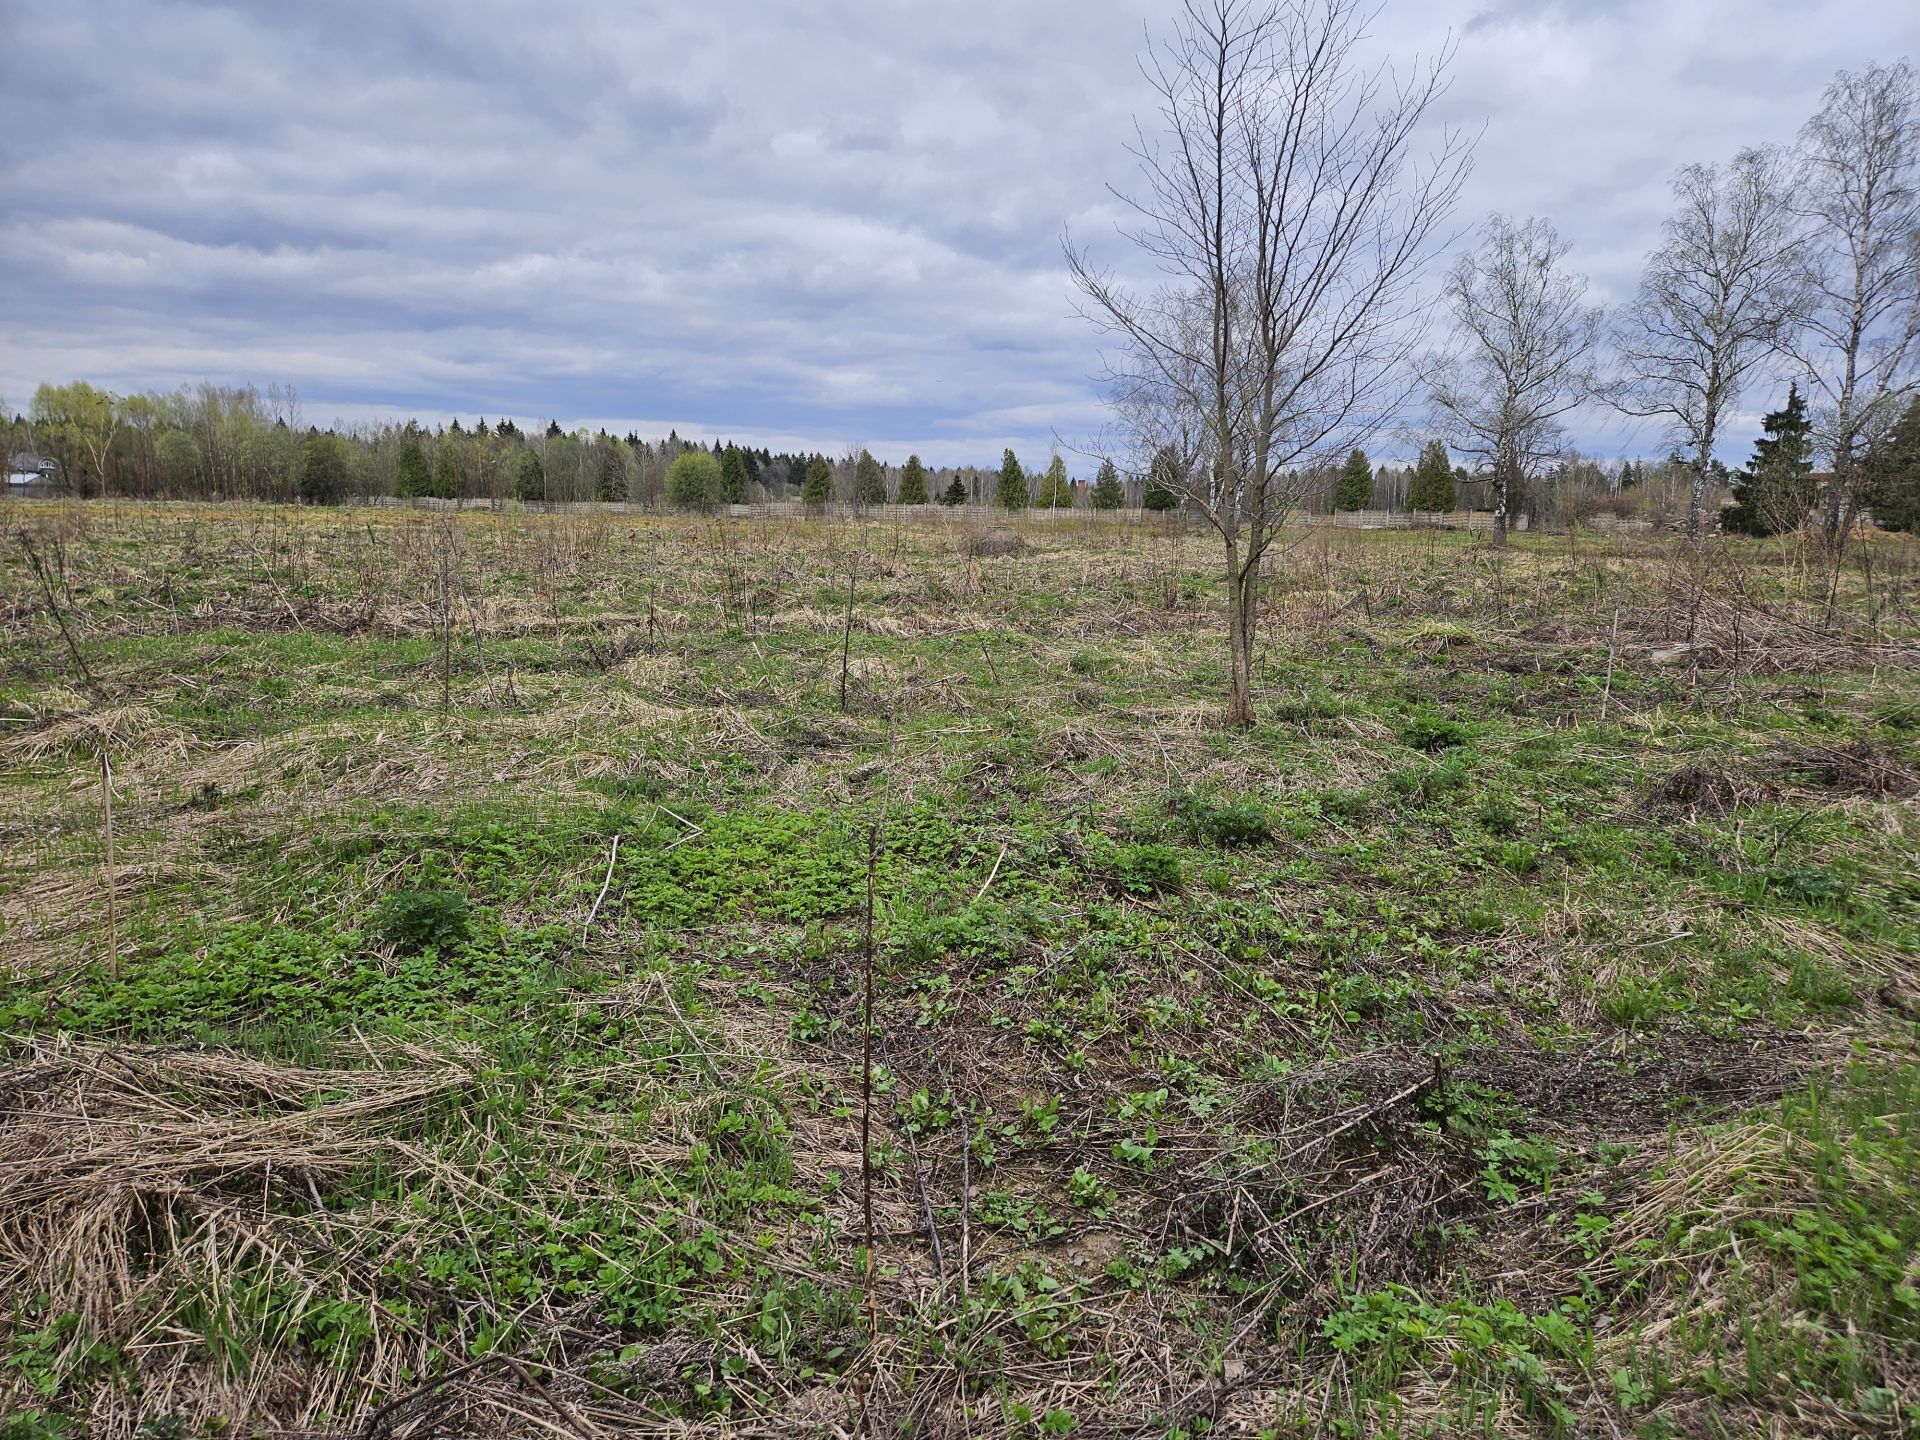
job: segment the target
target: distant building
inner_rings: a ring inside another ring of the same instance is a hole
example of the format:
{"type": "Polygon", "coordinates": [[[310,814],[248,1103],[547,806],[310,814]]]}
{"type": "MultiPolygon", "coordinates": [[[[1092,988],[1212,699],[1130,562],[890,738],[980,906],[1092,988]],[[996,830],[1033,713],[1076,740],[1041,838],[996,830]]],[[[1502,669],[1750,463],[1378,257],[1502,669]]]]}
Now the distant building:
{"type": "Polygon", "coordinates": [[[33,498],[52,496],[58,492],[59,467],[56,461],[27,452],[16,452],[10,456],[7,489],[8,495],[33,498]]]}

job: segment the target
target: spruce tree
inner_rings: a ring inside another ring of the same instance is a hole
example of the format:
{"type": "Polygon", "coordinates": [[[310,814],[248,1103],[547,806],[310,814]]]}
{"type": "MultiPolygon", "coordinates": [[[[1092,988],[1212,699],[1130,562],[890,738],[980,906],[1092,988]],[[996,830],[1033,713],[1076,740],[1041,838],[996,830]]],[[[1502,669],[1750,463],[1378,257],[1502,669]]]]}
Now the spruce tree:
{"type": "Polygon", "coordinates": [[[722,493],[726,504],[744,504],[748,498],[749,475],[743,454],[734,444],[730,443],[725,446],[720,458],[722,477],[722,493]]]}
{"type": "Polygon", "coordinates": [[[538,451],[530,445],[523,445],[516,454],[513,464],[513,492],[516,499],[524,503],[540,502],[547,497],[544,468],[538,451]]]}
{"type": "Polygon", "coordinates": [[[547,438],[555,438],[559,437],[564,433],[558,425],[557,420],[550,420],[546,433],[547,438]]]}
{"type": "Polygon", "coordinates": [[[942,504],[951,507],[966,504],[968,497],[968,491],[965,482],[957,470],[942,493],[940,499],[942,504]]]}
{"type": "Polygon", "coordinates": [[[925,469],[918,454],[911,454],[903,467],[895,503],[902,505],[924,505],[928,503],[928,492],[925,469]]]}
{"type": "Polygon", "coordinates": [[[1125,494],[1116,468],[1111,460],[1102,460],[1090,497],[1091,508],[1098,510],[1118,510],[1124,505],[1125,494]]]}
{"type": "Polygon", "coordinates": [[[863,448],[857,459],[855,469],[855,501],[857,506],[880,505],[886,503],[885,473],[884,467],[869,451],[863,448]]]}
{"type": "Polygon", "coordinates": [[[1008,448],[1004,450],[996,488],[996,502],[1001,508],[1011,511],[1023,509],[1028,505],[1029,497],[1025,472],[1012,449],[1008,448]]]}
{"type": "Polygon", "coordinates": [[[1815,486],[1812,477],[1812,428],[1804,400],[1794,383],[1784,407],[1763,417],[1762,436],[1755,441],[1754,453],[1745,471],[1733,481],[1734,504],[1721,513],[1723,529],[1755,536],[1768,536],[1799,528],[1814,504],[1815,486]]]}
{"type": "Polygon", "coordinates": [[[617,442],[598,447],[598,461],[594,494],[595,499],[606,502],[626,502],[630,497],[630,480],[627,460],[622,448],[617,442]]]}
{"type": "Polygon", "coordinates": [[[394,492],[397,497],[405,499],[429,495],[432,491],[431,476],[418,439],[410,434],[401,449],[396,470],[394,492]]]}
{"type": "Polygon", "coordinates": [[[1444,442],[1435,440],[1429,442],[1421,451],[1408,491],[1407,504],[1411,511],[1430,513],[1447,513],[1455,508],[1456,492],[1453,472],[1444,442]]]}
{"type": "Polygon", "coordinates": [[[807,507],[816,508],[824,506],[831,497],[833,475],[831,467],[824,457],[816,454],[806,466],[802,487],[802,498],[807,507]]]}
{"type": "Polygon", "coordinates": [[[1920,399],[1914,400],[1888,432],[1868,451],[1864,461],[1860,501],[1875,524],[1883,529],[1910,532],[1920,528],[1920,399]]]}
{"type": "Polygon", "coordinates": [[[1153,512],[1173,511],[1179,505],[1182,480],[1182,466],[1177,453],[1171,446],[1164,446],[1156,452],[1150,465],[1142,499],[1143,509],[1153,512]]]}
{"type": "Polygon", "coordinates": [[[1365,510],[1370,506],[1373,494],[1373,473],[1370,461],[1363,450],[1356,447],[1349,455],[1336,481],[1333,498],[1333,508],[1337,511],[1351,512],[1365,510]]]}
{"type": "Polygon", "coordinates": [[[1074,502],[1073,489],[1062,458],[1056,454],[1052,458],[1039,486],[1038,504],[1042,509],[1071,508],[1074,502]]]}
{"type": "MultiPolygon", "coordinates": [[[[438,446],[433,467],[430,494],[437,498],[450,500],[457,498],[461,490],[462,469],[460,453],[461,443],[451,438],[443,437],[438,446]]],[[[457,428],[452,434],[459,434],[457,428]]]]}

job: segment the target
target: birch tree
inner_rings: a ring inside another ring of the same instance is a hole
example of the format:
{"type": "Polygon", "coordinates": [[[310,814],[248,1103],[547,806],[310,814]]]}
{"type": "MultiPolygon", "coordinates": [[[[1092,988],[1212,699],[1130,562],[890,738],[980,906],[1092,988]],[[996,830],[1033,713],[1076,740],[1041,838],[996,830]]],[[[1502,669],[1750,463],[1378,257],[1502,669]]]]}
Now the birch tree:
{"type": "Polygon", "coordinates": [[[1804,307],[1804,265],[1798,250],[1804,236],[1790,205],[1786,156],[1774,148],[1743,150],[1728,168],[1694,163],[1681,171],[1672,185],[1679,206],[1664,225],[1665,240],[1647,260],[1637,295],[1624,312],[1615,334],[1620,377],[1612,395],[1624,413],[1661,420],[1686,459],[1689,472],[1688,537],[1697,544],[1704,533],[1706,491],[1721,430],[1754,371],[1775,359],[1789,342],[1804,307]]]}
{"type": "Polygon", "coordinates": [[[1850,523],[1865,455],[1894,424],[1920,386],[1920,81],[1904,59],[1891,65],[1870,65],[1860,73],[1841,72],[1825,92],[1823,107],[1804,127],[1799,144],[1802,164],[1794,205],[1811,230],[1806,248],[1808,305],[1795,350],[1813,394],[1814,445],[1829,458],[1833,474],[1821,513],[1828,543],[1837,543],[1850,523]]]}
{"type": "Polygon", "coordinates": [[[1548,221],[1532,217],[1519,225],[1498,214],[1490,216],[1480,246],[1456,260],[1443,291],[1453,330],[1450,347],[1431,362],[1429,400],[1450,447],[1487,467],[1492,494],[1494,543],[1506,543],[1511,507],[1529,474],[1561,448],[1561,417],[1592,399],[1597,383],[1595,356],[1602,329],[1602,310],[1585,303],[1587,280],[1563,266],[1569,248],[1548,221]]]}
{"type": "Polygon", "coordinates": [[[1230,669],[1226,723],[1252,725],[1251,671],[1263,561],[1283,521],[1300,499],[1296,474],[1303,457],[1341,453],[1376,430],[1407,394],[1406,362],[1420,341],[1426,303],[1417,288],[1468,167],[1470,146],[1452,130],[1429,133],[1428,115],[1446,89],[1447,52],[1400,72],[1366,63],[1359,52],[1372,9],[1344,0],[1186,0],[1169,33],[1150,48],[1141,65],[1157,99],[1159,125],[1135,127],[1143,185],[1134,196],[1115,191],[1133,214],[1122,232],[1166,278],[1144,287],[1115,276],[1069,240],[1066,255],[1086,316],[1115,342],[1107,363],[1120,422],[1140,459],[1173,448],[1184,498],[1208,521],[1222,543],[1230,669]]]}

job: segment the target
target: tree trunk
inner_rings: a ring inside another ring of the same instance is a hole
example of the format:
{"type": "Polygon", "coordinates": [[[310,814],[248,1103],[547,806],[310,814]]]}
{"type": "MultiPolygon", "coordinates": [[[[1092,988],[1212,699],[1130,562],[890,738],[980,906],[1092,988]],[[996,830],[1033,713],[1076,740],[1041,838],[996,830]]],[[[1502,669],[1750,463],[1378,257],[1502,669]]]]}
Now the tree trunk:
{"type": "Polygon", "coordinates": [[[1242,558],[1236,540],[1226,541],[1226,566],[1230,672],[1230,687],[1225,722],[1229,728],[1249,728],[1256,722],[1251,700],[1251,668],[1257,600],[1257,556],[1242,558]]]}
{"type": "Polygon", "coordinates": [[[1518,470],[1517,462],[1507,443],[1503,441],[1496,453],[1491,475],[1493,495],[1493,543],[1498,547],[1505,546],[1508,540],[1511,502],[1518,470]]]}

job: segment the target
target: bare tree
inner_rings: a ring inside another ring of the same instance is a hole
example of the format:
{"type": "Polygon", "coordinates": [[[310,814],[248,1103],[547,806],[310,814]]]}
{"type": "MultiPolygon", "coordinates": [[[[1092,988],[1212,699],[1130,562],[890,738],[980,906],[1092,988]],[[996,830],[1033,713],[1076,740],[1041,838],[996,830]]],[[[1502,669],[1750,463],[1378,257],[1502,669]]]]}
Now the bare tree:
{"type": "Polygon", "coordinates": [[[1662,419],[1692,466],[1687,533],[1696,543],[1703,535],[1705,495],[1719,431],[1755,369],[1780,354],[1804,308],[1803,263],[1797,251],[1804,235],[1789,205],[1786,156],[1775,148],[1743,150],[1728,167],[1690,164],[1672,182],[1679,209],[1664,225],[1666,241],[1649,256],[1636,298],[1623,313],[1615,335],[1621,376],[1612,393],[1615,404],[1627,414],[1662,419]]]}
{"type": "Polygon", "coordinates": [[[1814,395],[1814,440],[1831,459],[1834,480],[1827,488],[1822,522],[1829,544],[1845,535],[1863,454],[1890,428],[1920,385],[1920,81],[1904,59],[1889,66],[1871,65],[1860,74],[1841,72],[1825,92],[1823,107],[1802,130],[1796,208],[1812,228],[1806,251],[1809,306],[1796,349],[1814,395]]]}
{"type": "Polygon", "coordinates": [[[1427,303],[1415,288],[1466,172],[1470,146],[1453,131],[1434,136],[1431,153],[1416,155],[1422,123],[1445,88],[1447,53],[1416,67],[1406,79],[1360,65],[1357,52],[1370,11],[1349,0],[1187,0],[1170,33],[1142,62],[1165,128],[1158,141],[1136,132],[1145,193],[1121,197],[1138,218],[1121,232],[1159,266],[1167,280],[1145,291],[1123,284],[1068,242],[1067,258],[1088,318],[1119,342],[1108,364],[1120,418],[1141,458],[1173,444],[1180,456],[1184,498],[1207,518],[1223,542],[1230,660],[1229,725],[1252,724],[1251,671],[1262,561],[1297,497],[1289,471],[1301,457],[1343,449],[1380,426],[1408,393],[1406,361],[1418,346],[1427,303]]]}
{"type": "Polygon", "coordinates": [[[1561,267],[1569,248],[1548,221],[1531,218],[1519,226],[1495,213],[1477,250],[1459,257],[1449,274],[1444,293],[1454,326],[1451,348],[1431,362],[1429,399],[1450,445],[1487,466],[1492,484],[1494,543],[1506,542],[1510,505],[1527,476],[1560,449],[1562,416],[1592,399],[1597,383],[1594,359],[1601,332],[1602,310],[1584,304],[1587,280],[1561,267]]]}

